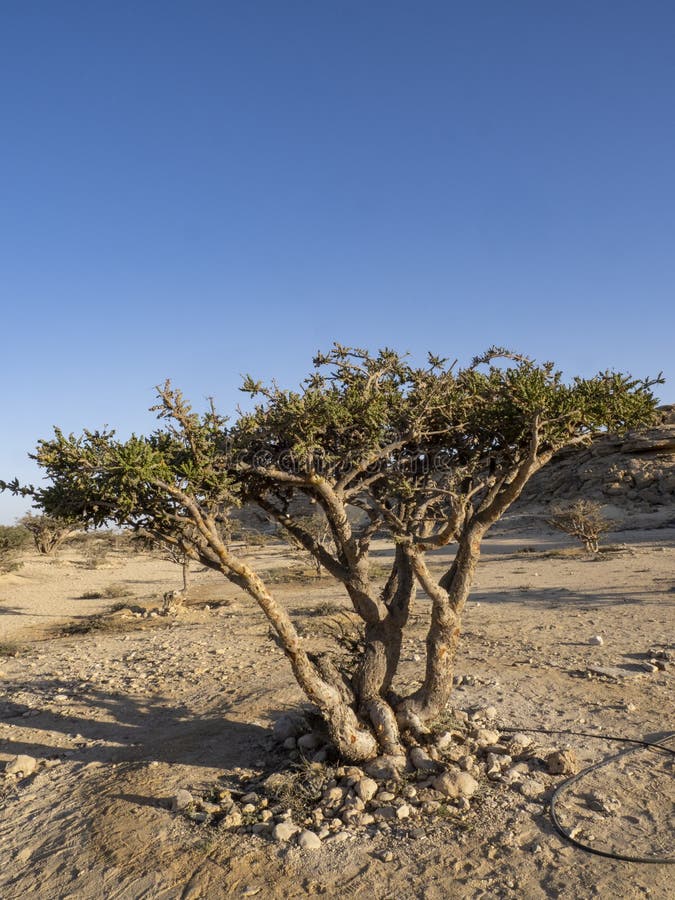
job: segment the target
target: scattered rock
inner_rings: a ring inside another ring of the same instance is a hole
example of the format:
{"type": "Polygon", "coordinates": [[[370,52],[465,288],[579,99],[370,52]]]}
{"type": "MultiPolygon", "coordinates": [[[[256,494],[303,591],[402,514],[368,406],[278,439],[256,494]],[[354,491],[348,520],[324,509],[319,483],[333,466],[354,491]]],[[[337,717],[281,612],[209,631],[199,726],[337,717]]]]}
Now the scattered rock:
{"type": "Polygon", "coordinates": [[[363,802],[367,802],[375,796],[378,790],[378,783],[373,779],[368,777],[364,777],[355,785],[354,789],[356,796],[360,798],[363,802]]]}
{"type": "Polygon", "coordinates": [[[420,747],[413,747],[409,753],[410,762],[414,768],[420,771],[427,771],[432,772],[438,770],[438,765],[429,755],[426,750],[420,747]]]}
{"type": "Polygon", "coordinates": [[[519,788],[522,795],[529,799],[538,799],[542,796],[546,789],[543,783],[533,778],[529,777],[530,778],[524,778],[519,784],[519,788]]]}
{"type": "Polygon", "coordinates": [[[545,761],[549,774],[557,775],[558,774],[576,774],[579,770],[579,763],[575,752],[571,749],[560,751],[554,751],[547,756],[545,761]]]}
{"type": "Polygon", "coordinates": [[[276,824],[272,830],[272,836],[275,841],[282,843],[287,842],[301,829],[291,821],[285,821],[276,824]]]}
{"type": "Polygon", "coordinates": [[[186,810],[194,803],[194,799],[191,793],[184,789],[180,789],[172,799],[171,807],[174,812],[181,812],[186,810]]]}
{"type": "Polygon", "coordinates": [[[37,760],[33,757],[21,754],[16,756],[8,762],[5,768],[5,774],[27,777],[34,773],[37,768],[38,764],[37,760]]]}
{"type": "Polygon", "coordinates": [[[304,850],[315,850],[321,848],[322,842],[318,835],[309,830],[302,830],[298,838],[298,845],[304,850]]]}
{"type": "Polygon", "coordinates": [[[438,792],[451,799],[455,799],[461,797],[471,797],[478,788],[478,783],[475,778],[467,772],[446,772],[436,777],[433,781],[433,786],[438,792]]]}

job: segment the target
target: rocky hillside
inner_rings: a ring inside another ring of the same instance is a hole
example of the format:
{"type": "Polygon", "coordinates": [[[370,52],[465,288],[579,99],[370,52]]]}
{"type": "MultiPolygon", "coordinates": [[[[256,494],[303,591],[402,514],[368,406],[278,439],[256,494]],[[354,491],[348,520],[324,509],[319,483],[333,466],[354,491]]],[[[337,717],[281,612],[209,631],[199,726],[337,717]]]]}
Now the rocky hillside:
{"type": "Polygon", "coordinates": [[[519,509],[534,504],[562,503],[580,498],[596,500],[606,505],[611,515],[624,520],[637,514],[650,514],[655,517],[655,524],[675,519],[675,406],[661,407],[663,421],[659,427],[640,433],[630,433],[622,437],[608,436],[596,440],[590,447],[565,451],[560,454],[531,481],[518,504],[519,509]]]}

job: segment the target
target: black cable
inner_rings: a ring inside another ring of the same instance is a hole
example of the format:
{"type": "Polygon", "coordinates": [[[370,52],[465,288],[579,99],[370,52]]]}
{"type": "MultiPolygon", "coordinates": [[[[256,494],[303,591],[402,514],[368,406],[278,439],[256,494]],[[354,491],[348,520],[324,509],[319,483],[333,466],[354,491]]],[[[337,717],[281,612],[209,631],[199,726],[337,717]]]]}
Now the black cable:
{"type": "Polygon", "coordinates": [[[551,818],[556,829],[565,839],[582,850],[601,856],[619,860],[638,863],[669,864],[675,863],[675,857],[662,858],[656,857],[635,857],[603,850],[583,843],[572,836],[562,825],[557,817],[556,803],[564,791],[593,771],[608,765],[623,756],[636,752],[642,748],[654,749],[675,755],[675,749],[665,746],[664,742],[675,738],[675,732],[671,732],[657,742],[622,737],[554,729],[503,727],[500,731],[519,733],[564,734],[588,737],[604,740],[624,742],[638,745],[592,765],[562,782],[556,789],[550,801],[550,810],[551,818]]]}

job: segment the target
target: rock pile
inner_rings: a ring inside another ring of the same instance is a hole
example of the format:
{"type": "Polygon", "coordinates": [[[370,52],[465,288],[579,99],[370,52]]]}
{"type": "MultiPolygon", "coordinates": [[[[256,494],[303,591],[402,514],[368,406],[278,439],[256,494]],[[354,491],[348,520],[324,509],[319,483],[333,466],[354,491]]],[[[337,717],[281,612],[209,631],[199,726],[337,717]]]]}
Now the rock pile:
{"type": "Polygon", "coordinates": [[[296,734],[300,721],[284,717],[275,728],[276,739],[287,751],[295,743],[280,771],[269,774],[235,770],[236,780],[215,787],[208,795],[196,798],[183,789],[172,800],[171,807],[195,822],[259,836],[280,844],[295,844],[306,851],[364,836],[374,837],[380,834],[396,837],[421,836],[438,816],[446,820],[464,816],[486,791],[501,786],[519,792],[524,802],[543,801],[556,776],[571,774],[579,769],[574,751],[538,747],[528,734],[502,732],[486,725],[489,716],[474,716],[469,724],[466,714],[464,726],[439,734],[425,747],[412,748],[405,770],[390,770],[383,780],[371,776],[377,766],[331,765],[324,760],[332,753],[313,733],[296,734]],[[299,754],[300,747],[310,748],[317,760],[299,754]]]}

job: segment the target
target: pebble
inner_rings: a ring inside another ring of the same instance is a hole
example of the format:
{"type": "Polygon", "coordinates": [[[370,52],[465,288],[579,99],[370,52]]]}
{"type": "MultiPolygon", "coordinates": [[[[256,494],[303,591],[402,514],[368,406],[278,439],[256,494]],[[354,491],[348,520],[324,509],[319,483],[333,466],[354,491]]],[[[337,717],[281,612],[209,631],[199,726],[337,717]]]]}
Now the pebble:
{"type": "Polygon", "coordinates": [[[589,639],[589,644],[594,645],[600,646],[604,644],[604,642],[603,638],[599,635],[595,635],[589,639]]]}
{"type": "Polygon", "coordinates": [[[287,821],[276,824],[272,830],[272,836],[275,841],[280,842],[288,842],[300,829],[295,824],[289,821],[287,821]]]}
{"type": "Polygon", "coordinates": [[[12,775],[21,775],[25,777],[29,776],[34,773],[37,768],[38,764],[37,760],[33,757],[21,754],[16,756],[8,762],[5,768],[5,774],[12,775]]]}
{"type": "Polygon", "coordinates": [[[460,797],[472,797],[478,788],[478,783],[475,778],[467,772],[461,772],[447,772],[443,773],[433,780],[433,786],[438,792],[449,798],[454,799],[460,797]]]}
{"type": "Polygon", "coordinates": [[[377,794],[378,788],[377,782],[373,778],[364,777],[357,782],[354,789],[356,796],[360,798],[363,802],[368,802],[377,794]]]}
{"type": "Polygon", "coordinates": [[[180,789],[172,799],[171,809],[178,812],[186,810],[194,801],[192,794],[188,791],[184,789],[180,789]]]}
{"type": "Polygon", "coordinates": [[[298,845],[304,850],[315,850],[321,848],[322,842],[319,836],[310,830],[303,830],[298,837],[298,845]]]}
{"type": "Polygon", "coordinates": [[[437,771],[438,767],[435,762],[423,748],[419,747],[413,747],[409,754],[410,761],[414,768],[420,771],[437,771]]]}

